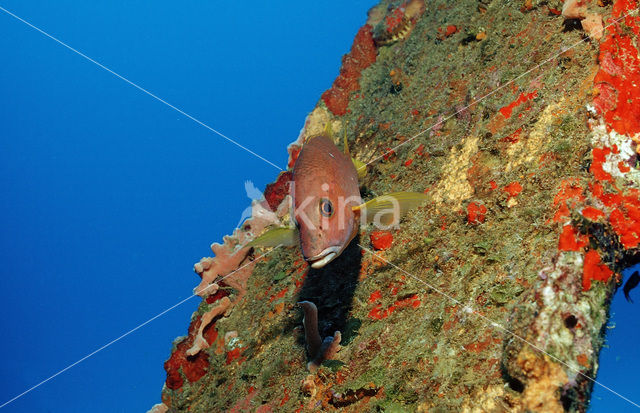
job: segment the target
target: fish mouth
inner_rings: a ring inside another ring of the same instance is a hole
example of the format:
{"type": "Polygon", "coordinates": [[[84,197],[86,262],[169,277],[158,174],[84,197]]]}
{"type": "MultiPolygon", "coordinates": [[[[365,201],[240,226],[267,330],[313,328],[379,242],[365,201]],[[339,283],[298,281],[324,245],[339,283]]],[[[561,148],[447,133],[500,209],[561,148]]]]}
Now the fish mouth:
{"type": "Polygon", "coordinates": [[[321,253],[315,256],[307,258],[307,260],[310,264],[312,268],[321,268],[336,258],[339,254],[342,248],[338,246],[331,246],[322,251],[321,253]]]}

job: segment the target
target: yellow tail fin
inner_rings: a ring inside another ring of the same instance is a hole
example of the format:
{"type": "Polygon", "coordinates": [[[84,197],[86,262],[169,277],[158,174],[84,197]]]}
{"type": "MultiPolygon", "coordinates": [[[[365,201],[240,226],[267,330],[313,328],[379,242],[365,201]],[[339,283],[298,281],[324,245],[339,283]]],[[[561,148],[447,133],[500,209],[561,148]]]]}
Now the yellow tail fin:
{"type": "Polygon", "coordinates": [[[397,225],[401,217],[405,216],[408,211],[424,203],[428,198],[426,194],[413,192],[396,192],[377,197],[351,209],[355,211],[360,211],[362,218],[368,223],[372,223],[387,226],[397,225]]]}

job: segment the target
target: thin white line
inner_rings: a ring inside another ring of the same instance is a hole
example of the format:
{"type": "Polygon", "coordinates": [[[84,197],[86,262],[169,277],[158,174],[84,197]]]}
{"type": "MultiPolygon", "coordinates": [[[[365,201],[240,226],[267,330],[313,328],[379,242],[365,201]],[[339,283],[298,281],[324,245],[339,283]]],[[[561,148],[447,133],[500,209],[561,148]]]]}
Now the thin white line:
{"type": "Polygon", "coordinates": [[[117,73],[107,67],[70,46],[53,36],[16,15],[4,8],[0,6],[0,10],[20,21],[75,53],[103,69],[141,91],[155,99],[202,126],[258,158],[271,165],[281,171],[284,170],[275,164],[239,143],[216,130],[199,120],[155,95],[147,90],[117,73]]]}
{"type": "Polygon", "coordinates": [[[470,306],[466,305],[444,292],[416,276],[399,267],[360,244],[357,244],[361,249],[369,253],[417,281],[425,285],[439,294],[451,300],[462,307],[468,312],[470,312],[480,317],[490,325],[510,334],[514,337],[529,345],[533,348],[548,356],[558,362],[564,365],[571,370],[623,399],[636,407],[640,408],[640,405],[634,402],[594,379],[569,365],[569,364],[550,354],[534,344],[517,334],[509,330],[498,323],[493,321],[477,311],[470,306]]]}
{"type": "MultiPolygon", "coordinates": [[[[576,47],[582,43],[586,42],[591,37],[586,37],[567,48],[563,48],[561,51],[535,66],[488,93],[476,100],[458,110],[452,114],[440,120],[426,129],[418,133],[409,139],[388,150],[382,155],[370,161],[358,169],[361,169],[379,160],[396,149],[410,142],[421,135],[437,126],[438,126],[465,110],[475,105],[507,86],[552,60],[566,52],[576,47]]],[[[600,32],[604,32],[605,29],[613,25],[618,23],[632,13],[639,9],[633,9],[618,19],[600,29],[600,32]]]]}
{"type": "MultiPolygon", "coordinates": [[[[0,409],[4,407],[44,384],[99,352],[107,348],[134,332],[148,324],[177,307],[196,296],[195,293],[158,314],[132,329],[80,359],[35,385],[18,395],[0,405],[0,409]]],[[[217,282],[221,281],[247,266],[255,262],[279,248],[281,246],[276,246],[276,247],[254,259],[250,262],[238,268],[232,272],[221,278],[217,282]]],[[[214,284],[211,284],[201,291],[204,292],[214,284]]]]}

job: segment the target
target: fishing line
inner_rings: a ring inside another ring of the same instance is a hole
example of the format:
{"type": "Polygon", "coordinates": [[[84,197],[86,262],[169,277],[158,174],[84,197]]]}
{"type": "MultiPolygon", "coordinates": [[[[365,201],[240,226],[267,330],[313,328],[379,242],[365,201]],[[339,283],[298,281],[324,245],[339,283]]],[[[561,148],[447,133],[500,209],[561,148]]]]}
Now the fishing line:
{"type": "Polygon", "coordinates": [[[265,158],[215,129],[180,109],[157,96],[146,89],[140,86],[86,55],[39,28],[4,8],[0,6],[0,10],[20,21],[49,38],[68,49],[89,61],[122,80],[158,101],[212,132],[218,135],[233,144],[274,167],[280,171],[284,170],[265,158]]]}
{"type": "Polygon", "coordinates": [[[465,312],[474,314],[481,318],[494,328],[501,330],[511,335],[519,340],[567,367],[574,372],[586,378],[594,383],[599,385],[613,394],[628,402],[636,407],[640,408],[640,405],[634,402],[603,384],[599,382],[558,358],[545,351],[533,343],[480,313],[470,306],[465,304],[416,276],[385,259],[371,250],[358,243],[357,245],[364,251],[365,251],[401,272],[419,282],[423,284],[437,293],[447,298],[463,308],[465,312]]]}
{"type": "MultiPolygon", "coordinates": [[[[194,293],[190,296],[184,299],[149,319],[97,349],[59,371],[4,403],[0,405],[0,409],[6,406],[37,388],[70,369],[96,354],[114,344],[129,335],[179,306],[198,295],[194,293]]],[[[281,246],[276,246],[274,248],[235,270],[206,287],[201,292],[207,291],[210,287],[232,275],[236,272],[249,265],[255,263],[262,258],[270,254],[281,246]]]]}
{"type": "MultiPolygon", "coordinates": [[[[380,156],[375,158],[359,168],[357,169],[359,170],[379,160],[420,136],[429,131],[435,127],[440,125],[455,116],[486,99],[505,87],[511,84],[556,58],[592,38],[589,36],[573,44],[569,48],[564,48],[559,52],[533,67],[493,90],[476,100],[463,107],[452,114],[440,120],[426,129],[418,133],[409,139],[388,150],[380,156]]],[[[599,30],[599,33],[603,33],[605,29],[618,23],[625,18],[638,10],[637,8],[630,11],[599,30]]]]}

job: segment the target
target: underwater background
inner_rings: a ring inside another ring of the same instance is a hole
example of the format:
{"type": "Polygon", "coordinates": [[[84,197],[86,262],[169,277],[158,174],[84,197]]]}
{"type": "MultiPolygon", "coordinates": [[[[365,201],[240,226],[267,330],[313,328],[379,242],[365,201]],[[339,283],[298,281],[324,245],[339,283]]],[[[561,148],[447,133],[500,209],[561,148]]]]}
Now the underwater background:
{"type": "MultiPolygon", "coordinates": [[[[210,253],[209,244],[232,232],[250,201],[244,185],[248,179],[261,190],[277,176],[278,170],[0,10],[0,95],[0,183],[2,228],[0,232],[0,301],[4,336],[0,342],[0,406],[8,401],[188,297],[199,281],[191,265],[210,253]]],[[[1,0],[1,6],[284,169],[287,160],[286,145],[296,139],[306,116],[338,73],[340,61],[374,1],[330,2],[278,2],[277,8],[257,2],[219,2],[115,1],[105,2],[1,0]]],[[[193,298],[2,408],[2,412],[143,412],[159,401],[172,339],[185,334],[188,321],[199,300],[193,298]]],[[[640,396],[636,384],[640,365],[638,308],[616,293],[606,347],[602,352],[597,380],[637,402],[640,396]]],[[[590,411],[631,411],[631,405],[596,385],[590,411]]]]}

